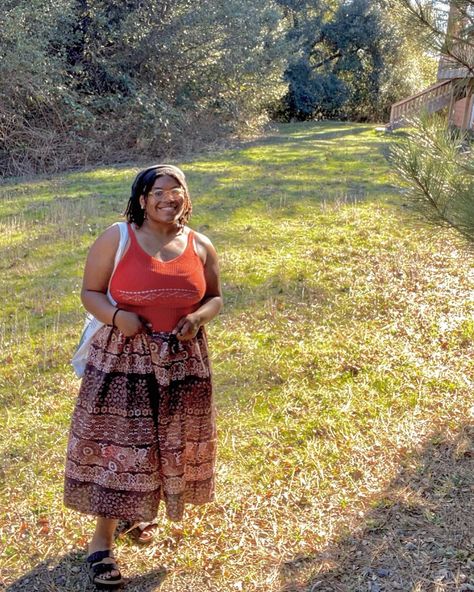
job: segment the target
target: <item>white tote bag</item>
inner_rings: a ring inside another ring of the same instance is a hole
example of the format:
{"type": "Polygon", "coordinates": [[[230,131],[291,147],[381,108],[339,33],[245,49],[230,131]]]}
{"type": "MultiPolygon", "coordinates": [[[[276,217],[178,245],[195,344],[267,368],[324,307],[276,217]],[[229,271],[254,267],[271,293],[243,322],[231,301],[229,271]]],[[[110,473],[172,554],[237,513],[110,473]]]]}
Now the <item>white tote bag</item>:
{"type": "MultiPolygon", "coordinates": [[[[85,368],[89,352],[90,344],[98,330],[105,324],[94,317],[91,313],[87,313],[82,334],[76,350],[71,360],[71,362],[77,376],[81,379],[84,374],[85,368]]],[[[114,267],[111,278],[118,264],[122,257],[128,238],[128,234],[127,223],[123,222],[118,222],[120,233],[120,241],[116,253],[114,263],[114,267]]],[[[110,293],[110,279],[107,291],[107,296],[111,304],[115,305],[116,301],[112,297],[110,293]]]]}

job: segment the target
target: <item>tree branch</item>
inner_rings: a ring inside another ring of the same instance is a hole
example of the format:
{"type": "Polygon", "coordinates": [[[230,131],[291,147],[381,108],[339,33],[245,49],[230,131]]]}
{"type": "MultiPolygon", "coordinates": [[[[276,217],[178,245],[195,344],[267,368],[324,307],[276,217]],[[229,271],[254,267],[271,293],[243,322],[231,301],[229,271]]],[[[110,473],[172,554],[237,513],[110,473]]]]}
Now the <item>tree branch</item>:
{"type": "Polygon", "coordinates": [[[328,57],[313,65],[313,68],[318,68],[325,65],[330,62],[340,57],[342,57],[342,53],[339,49],[337,52],[328,57]]]}

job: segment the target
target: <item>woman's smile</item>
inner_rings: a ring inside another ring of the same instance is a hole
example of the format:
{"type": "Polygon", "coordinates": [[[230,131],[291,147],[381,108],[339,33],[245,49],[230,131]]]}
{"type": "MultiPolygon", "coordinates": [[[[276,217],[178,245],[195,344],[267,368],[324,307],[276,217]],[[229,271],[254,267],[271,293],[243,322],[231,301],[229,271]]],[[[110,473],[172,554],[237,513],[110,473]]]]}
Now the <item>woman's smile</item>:
{"type": "Polygon", "coordinates": [[[172,217],[173,219],[181,213],[182,208],[182,204],[165,204],[156,206],[155,210],[158,216],[166,216],[166,218],[172,217]]]}

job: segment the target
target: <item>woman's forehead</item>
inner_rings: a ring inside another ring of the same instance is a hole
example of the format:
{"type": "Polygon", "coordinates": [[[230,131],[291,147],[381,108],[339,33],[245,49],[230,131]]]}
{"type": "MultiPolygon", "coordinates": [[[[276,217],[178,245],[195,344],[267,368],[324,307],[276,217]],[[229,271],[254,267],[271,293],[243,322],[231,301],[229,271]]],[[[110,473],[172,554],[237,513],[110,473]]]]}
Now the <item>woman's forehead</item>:
{"type": "Polygon", "coordinates": [[[153,188],[166,188],[181,187],[181,185],[177,179],[170,175],[161,175],[155,179],[153,184],[153,188]]]}

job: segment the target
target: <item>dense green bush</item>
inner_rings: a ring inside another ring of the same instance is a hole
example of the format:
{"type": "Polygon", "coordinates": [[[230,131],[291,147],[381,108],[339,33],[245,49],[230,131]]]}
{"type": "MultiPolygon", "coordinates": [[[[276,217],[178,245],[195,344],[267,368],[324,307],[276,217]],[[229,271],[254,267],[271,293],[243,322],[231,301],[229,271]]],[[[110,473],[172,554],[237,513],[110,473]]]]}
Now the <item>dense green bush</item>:
{"type": "Polygon", "coordinates": [[[281,33],[282,15],[272,2],[241,0],[176,0],[165,2],[154,0],[129,0],[119,3],[114,0],[7,0],[0,20],[2,56],[0,67],[0,166],[4,175],[59,169],[87,162],[127,160],[138,155],[157,157],[230,133],[245,133],[259,126],[265,118],[268,105],[277,100],[285,91],[282,75],[287,63],[289,43],[281,33]]]}
{"type": "Polygon", "coordinates": [[[430,57],[384,1],[354,0],[339,2],[324,0],[317,2],[307,2],[303,0],[279,0],[289,16],[290,29],[288,35],[299,42],[299,55],[292,60],[284,75],[289,84],[288,93],[280,103],[277,115],[284,119],[338,118],[365,121],[382,121],[387,119],[391,104],[417,91],[435,79],[436,60],[430,57]]]}
{"type": "Polygon", "coordinates": [[[282,119],[345,118],[371,120],[384,118],[392,102],[418,89],[424,78],[423,60],[416,42],[410,41],[381,2],[375,3],[365,0],[125,0],[4,0],[0,17],[0,176],[59,170],[91,163],[161,158],[230,136],[257,132],[271,116],[282,119]]]}

